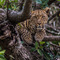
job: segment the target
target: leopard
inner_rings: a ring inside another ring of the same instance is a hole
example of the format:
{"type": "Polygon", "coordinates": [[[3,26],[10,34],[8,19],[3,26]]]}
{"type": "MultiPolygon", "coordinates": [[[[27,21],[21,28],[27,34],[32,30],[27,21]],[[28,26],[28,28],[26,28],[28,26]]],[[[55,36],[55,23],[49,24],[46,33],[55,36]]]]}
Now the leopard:
{"type": "Polygon", "coordinates": [[[45,24],[47,24],[48,18],[49,8],[47,7],[44,9],[36,10],[31,12],[31,18],[26,20],[26,21],[20,23],[21,26],[18,30],[20,34],[22,40],[28,43],[28,44],[32,44],[33,42],[35,40],[39,42],[43,40],[46,35],[45,28],[45,24]],[[34,36],[34,40],[33,39],[34,36]]]}

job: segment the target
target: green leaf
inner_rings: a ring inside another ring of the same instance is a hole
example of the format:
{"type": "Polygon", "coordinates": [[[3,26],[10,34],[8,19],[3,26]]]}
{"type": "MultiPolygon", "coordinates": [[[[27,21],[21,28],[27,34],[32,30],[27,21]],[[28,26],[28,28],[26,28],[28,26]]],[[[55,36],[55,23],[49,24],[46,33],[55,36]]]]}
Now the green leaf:
{"type": "Polygon", "coordinates": [[[51,60],[49,55],[45,52],[43,50],[44,58],[47,60],[51,60]]]}
{"type": "Polygon", "coordinates": [[[1,51],[0,50],[0,55],[3,55],[5,52],[5,50],[1,51]]]}
{"type": "Polygon", "coordinates": [[[9,54],[10,58],[14,59],[14,58],[11,54],[10,56],[9,54]]]}
{"type": "Polygon", "coordinates": [[[37,51],[40,55],[41,57],[43,55],[42,51],[39,49],[37,49],[37,51]]]}
{"type": "Polygon", "coordinates": [[[47,54],[50,56],[51,60],[55,59],[54,58],[54,56],[50,53],[47,54]]]}
{"type": "Polygon", "coordinates": [[[43,49],[43,46],[41,46],[38,48],[43,49]]]}
{"type": "Polygon", "coordinates": [[[36,3],[41,4],[42,4],[42,1],[40,0],[36,0],[36,3]]]}
{"type": "Polygon", "coordinates": [[[46,43],[41,41],[40,43],[41,45],[46,43]]]}
{"type": "Polygon", "coordinates": [[[59,1],[60,1],[60,0],[56,0],[59,1]]]}
{"type": "Polygon", "coordinates": [[[19,22],[18,24],[20,27],[21,29],[21,24],[19,22]]]}
{"type": "Polygon", "coordinates": [[[21,41],[22,45],[24,42],[25,41],[21,41]]]}
{"type": "Polygon", "coordinates": [[[2,59],[2,60],[6,58],[2,55],[0,55],[0,59],[2,59]]]}
{"type": "Polygon", "coordinates": [[[35,47],[37,50],[39,46],[38,42],[35,42],[35,47]]]}
{"type": "Polygon", "coordinates": [[[1,46],[0,49],[1,51],[1,46]]]}
{"type": "Polygon", "coordinates": [[[36,50],[37,49],[33,48],[29,51],[33,52],[36,51],[36,50]]]}

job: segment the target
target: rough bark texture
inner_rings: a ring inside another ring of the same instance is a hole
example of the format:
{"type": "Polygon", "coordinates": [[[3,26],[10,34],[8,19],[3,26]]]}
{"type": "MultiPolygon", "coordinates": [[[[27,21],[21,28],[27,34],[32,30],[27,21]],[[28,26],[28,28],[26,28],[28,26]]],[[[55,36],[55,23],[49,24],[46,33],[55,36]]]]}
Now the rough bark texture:
{"type": "Polygon", "coordinates": [[[25,19],[30,18],[30,11],[31,11],[31,7],[32,7],[32,0],[27,0],[25,1],[25,6],[24,6],[24,9],[20,12],[17,11],[17,12],[16,11],[9,11],[8,18],[9,18],[9,21],[5,21],[6,17],[4,17],[6,15],[3,9],[2,10],[0,9],[0,46],[2,46],[3,49],[6,49],[5,57],[7,58],[7,60],[11,60],[12,59],[12,60],[32,60],[32,56],[30,53],[22,44],[19,36],[19,34],[15,28],[11,23],[15,23],[16,24],[22,21],[24,21],[25,19]],[[3,18],[5,18],[3,19],[3,18]],[[11,21],[11,23],[10,22],[11,21]],[[11,56],[13,56],[11,57],[11,56]],[[4,14],[5,14],[5,15],[4,14]],[[4,16],[3,15],[4,15],[4,16]],[[13,57],[13,58],[12,58],[13,57]]]}
{"type": "Polygon", "coordinates": [[[9,11],[8,17],[10,22],[11,21],[14,25],[14,22],[16,24],[25,20],[29,18],[30,18],[31,14],[32,2],[32,0],[25,0],[24,10],[23,8],[22,11],[18,12],[19,11],[9,11]]]}
{"type": "Polygon", "coordinates": [[[22,59],[22,60],[32,60],[32,56],[28,49],[28,50],[24,47],[21,42],[20,37],[19,37],[19,33],[17,32],[16,28],[13,27],[11,24],[9,24],[9,22],[8,22],[0,26],[1,30],[0,30],[0,33],[1,35],[0,35],[0,46],[2,46],[3,49],[6,49],[5,56],[7,58],[7,60],[10,60],[13,59],[13,60],[21,60],[22,59]],[[13,56],[13,58],[11,56],[13,56]],[[11,29],[12,28],[12,29],[11,29]],[[3,32],[2,31],[3,31],[3,32]],[[1,33],[2,32],[2,33],[1,33]]]}
{"type": "Polygon", "coordinates": [[[17,11],[21,11],[23,8],[24,0],[18,0],[19,10],[17,11]]]}
{"type": "Polygon", "coordinates": [[[46,37],[42,40],[45,41],[60,41],[60,36],[44,36],[46,37]]]}
{"type": "Polygon", "coordinates": [[[51,20],[60,13],[60,10],[57,12],[48,19],[48,22],[51,20]]]}

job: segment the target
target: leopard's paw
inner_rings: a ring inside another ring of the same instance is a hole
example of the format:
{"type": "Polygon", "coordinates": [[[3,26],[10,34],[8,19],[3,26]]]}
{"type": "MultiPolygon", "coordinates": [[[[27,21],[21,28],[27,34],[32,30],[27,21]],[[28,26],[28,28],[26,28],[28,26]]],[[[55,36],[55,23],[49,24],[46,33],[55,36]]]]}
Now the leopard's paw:
{"type": "Polygon", "coordinates": [[[45,32],[36,32],[35,37],[34,35],[35,40],[39,42],[43,40],[46,34],[45,32]]]}
{"type": "Polygon", "coordinates": [[[31,44],[32,44],[33,41],[32,36],[30,32],[26,33],[24,33],[21,35],[22,41],[23,39],[26,43],[31,44]]]}

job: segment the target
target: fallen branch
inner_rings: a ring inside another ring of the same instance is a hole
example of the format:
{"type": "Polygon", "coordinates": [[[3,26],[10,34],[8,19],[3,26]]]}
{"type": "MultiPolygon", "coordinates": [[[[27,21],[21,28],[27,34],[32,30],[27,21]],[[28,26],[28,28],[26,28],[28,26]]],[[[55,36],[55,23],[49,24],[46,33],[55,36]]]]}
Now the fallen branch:
{"type": "Polygon", "coordinates": [[[48,22],[51,20],[60,13],[60,10],[57,12],[48,19],[48,22]]]}
{"type": "Polygon", "coordinates": [[[60,41],[60,36],[44,36],[46,37],[42,40],[45,41],[60,41]]]}
{"type": "MultiPolygon", "coordinates": [[[[60,36],[44,36],[46,37],[42,40],[45,41],[60,41],[60,36]]],[[[2,40],[2,37],[4,36],[0,37],[0,40],[2,40]]]]}
{"type": "Polygon", "coordinates": [[[60,35],[59,33],[52,31],[51,31],[47,29],[46,28],[46,32],[47,32],[54,35],[60,35]]]}
{"type": "Polygon", "coordinates": [[[59,46],[55,44],[51,43],[49,44],[55,47],[60,48],[60,46],[59,46]]]}
{"type": "Polygon", "coordinates": [[[46,26],[45,24],[46,28],[46,29],[53,30],[55,32],[59,33],[60,31],[60,29],[59,31],[56,27],[55,29],[54,27],[47,24],[46,26]]]}

